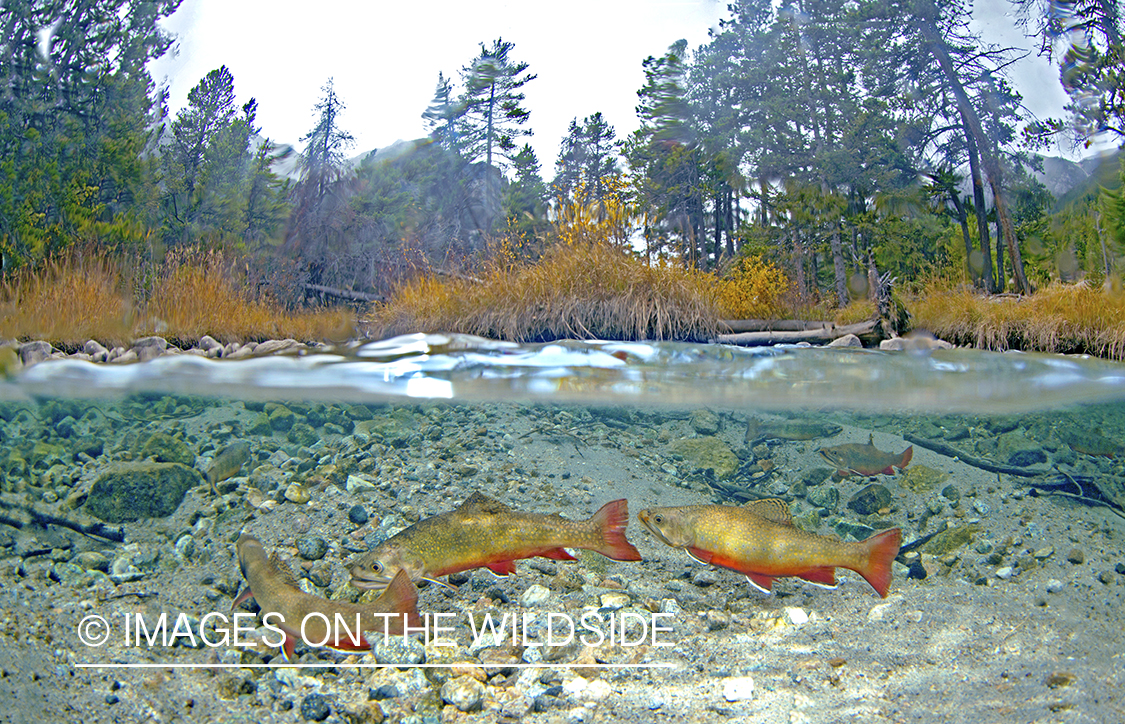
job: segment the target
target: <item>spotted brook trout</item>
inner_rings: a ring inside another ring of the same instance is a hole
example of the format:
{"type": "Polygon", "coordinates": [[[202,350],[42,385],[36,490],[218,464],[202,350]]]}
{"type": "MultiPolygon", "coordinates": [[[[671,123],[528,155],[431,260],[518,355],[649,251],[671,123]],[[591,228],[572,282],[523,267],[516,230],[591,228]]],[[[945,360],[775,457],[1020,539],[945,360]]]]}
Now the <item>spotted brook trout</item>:
{"type": "Polygon", "coordinates": [[[228,445],[216,455],[206,474],[213,492],[218,493],[217,484],[236,475],[241,469],[244,463],[250,460],[250,444],[246,441],[239,441],[228,445]]]}
{"type": "Polygon", "coordinates": [[[904,469],[911,462],[913,451],[912,445],[900,454],[892,454],[881,451],[872,444],[874,437],[869,437],[869,444],[846,444],[824,448],[818,451],[824,459],[837,468],[837,474],[841,477],[847,477],[853,474],[868,476],[878,474],[895,475],[895,468],[904,469]]]}
{"type": "Polygon", "coordinates": [[[292,661],[295,644],[302,639],[302,621],[304,626],[304,641],[311,644],[320,643],[342,651],[365,651],[371,648],[362,631],[372,631],[388,635],[402,634],[404,622],[412,627],[419,625],[417,609],[417,591],[406,573],[395,576],[378,599],[368,605],[359,605],[344,601],[324,599],[302,591],[288,569],[278,560],[276,551],[268,556],[260,540],[243,532],[236,543],[240,567],[247,584],[232,605],[232,610],[252,597],[258,605],[263,623],[280,629],[285,635],[282,648],[287,661],[292,661]]]}
{"type": "Polygon", "coordinates": [[[349,568],[353,587],[364,589],[381,589],[398,573],[405,570],[412,580],[434,580],[440,576],[484,566],[501,577],[515,573],[515,560],[538,556],[558,560],[576,560],[565,548],[588,549],[618,561],[639,561],[641,556],[625,535],[628,518],[627,500],[621,499],[607,503],[586,521],[574,521],[555,515],[523,513],[478,492],[473,494],[455,510],[422,520],[354,559],[349,568]]]}
{"type": "Polygon", "coordinates": [[[754,586],[770,592],[774,578],[792,576],[823,586],[835,587],[835,568],[842,567],[858,572],[883,598],[887,596],[892,576],[892,563],[901,546],[901,530],[897,528],[886,530],[860,542],[850,542],[805,531],[794,526],[787,503],[778,499],[765,499],[740,507],[709,505],[651,508],[640,511],[639,519],[646,528],[667,545],[684,550],[695,560],[744,574],[754,586]]]}

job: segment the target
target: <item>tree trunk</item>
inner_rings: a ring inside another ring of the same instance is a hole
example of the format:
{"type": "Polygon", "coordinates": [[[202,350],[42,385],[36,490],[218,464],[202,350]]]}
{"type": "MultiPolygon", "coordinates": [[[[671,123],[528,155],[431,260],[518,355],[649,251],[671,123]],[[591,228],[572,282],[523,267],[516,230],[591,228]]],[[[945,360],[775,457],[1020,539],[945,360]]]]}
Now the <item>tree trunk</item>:
{"type": "Polygon", "coordinates": [[[836,290],[839,306],[844,308],[850,302],[847,285],[847,272],[842,249],[839,220],[833,223],[831,239],[831,248],[834,266],[836,290]]]}
{"type": "Polygon", "coordinates": [[[807,289],[804,264],[804,254],[797,230],[794,225],[791,229],[792,250],[795,269],[796,282],[799,298],[803,302],[807,295],[807,289]]]}
{"type": "Polygon", "coordinates": [[[1006,290],[1006,277],[1004,265],[1004,247],[999,241],[1002,234],[1002,229],[1000,221],[999,214],[997,214],[996,224],[997,228],[996,263],[997,278],[996,291],[1002,293],[1006,290]]]}
{"type": "Polygon", "coordinates": [[[980,286],[980,272],[974,268],[972,261],[973,247],[967,221],[967,215],[963,205],[960,201],[959,195],[955,186],[951,185],[948,190],[957,215],[958,221],[961,229],[966,250],[966,263],[969,276],[975,286],[980,286]]]}
{"type": "Polygon", "coordinates": [[[978,232],[980,239],[980,243],[982,259],[981,277],[985,291],[993,293],[998,289],[992,271],[992,252],[990,234],[986,216],[986,206],[983,183],[976,143],[967,123],[963,121],[966,138],[970,167],[978,232]]]}
{"type": "Polygon", "coordinates": [[[999,162],[992,149],[990,141],[984,132],[975,109],[972,105],[952,63],[945,41],[938,34],[936,24],[938,13],[932,0],[922,0],[920,17],[922,32],[951,87],[958,104],[958,108],[964,122],[968,125],[971,136],[975,139],[993,195],[1004,239],[1011,257],[1017,289],[1022,293],[1030,293],[1030,289],[1023,271],[1022,262],[1004,199],[1002,187],[1002,174],[999,162]]]}

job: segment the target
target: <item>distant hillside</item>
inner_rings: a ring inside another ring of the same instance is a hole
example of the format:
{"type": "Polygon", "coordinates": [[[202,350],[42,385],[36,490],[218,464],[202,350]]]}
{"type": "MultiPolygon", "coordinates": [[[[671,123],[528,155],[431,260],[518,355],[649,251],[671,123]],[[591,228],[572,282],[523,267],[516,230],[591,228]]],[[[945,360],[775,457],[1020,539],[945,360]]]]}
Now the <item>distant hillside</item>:
{"type": "MultiPolygon", "coordinates": [[[[1067,163],[1084,173],[1085,177],[1058,193],[1052,190],[1057,199],[1054,211],[1060,210],[1083,198],[1096,198],[1099,187],[1114,188],[1120,186],[1121,150],[1114,153],[1085,159],[1078,163],[1055,159],[1067,163]]],[[[1043,164],[1046,172],[1047,158],[1043,164]]]]}

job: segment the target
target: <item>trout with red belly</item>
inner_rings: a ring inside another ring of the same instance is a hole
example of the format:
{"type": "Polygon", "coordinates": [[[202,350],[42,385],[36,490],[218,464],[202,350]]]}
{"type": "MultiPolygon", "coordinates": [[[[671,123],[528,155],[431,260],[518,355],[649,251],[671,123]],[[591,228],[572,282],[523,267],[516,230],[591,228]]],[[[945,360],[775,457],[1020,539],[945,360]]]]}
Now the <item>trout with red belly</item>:
{"type": "Polygon", "coordinates": [[[885,453],[873,445],[873,438],[869,438],[869,444],[846,444],[824,448],[818,451],[822,457],[837,468],[837,474],[841,477],[847,477],[854,473],[866,476],[878,474],[895,475],[895,468],[904,469],[911,462],[913,451],[912,445],[900,454],[885,453]]]}
{"type": "Polygon", "coordinates": [[[642,560],[636,549],[625,537],[628,516],[627,501],[623,499],[608,502],[587,521],[573,521],[554,515],[522,513],[480,493],[474,493],[456,510],[422,520],[354,559],[349,568],[353,587],[364,589],[382,589],[399,571],[406,570],[412,580],[433,580],[439,576],[484,566],[500,576],[515,573],[515,560],[539,556],[559,560],[576,560],[565,548],[589,549],[620,562],[642,560]]]}
{"type": "Polygon", "coordinates": [[[886,530],[860,542],[849,542],[808,532],[794,526],[787,503],[776,498],[752,502],[744,507],[711,505],[653,508],[640,511],[639,519],[646,528],[667,545],[684,550],[697,561],[742,573],[756,586],[766,591],[771,589],[774,578],[792,576],[823,586],[836,586],[835,568],[842,567],[858,572],[883,597],[887,597],[892,575],[891,565],[901,545],[901,531],[897,528],[886,530]]]}
{"type": "Polygon", "coordinates": [[[302,638],[302,627],[305,641],[347,651],[365,651],[371,648],[361,631],[383,632],[385,636],[402,634],[404,624],[416,627],[420,621],[417,611],[417,591],[406,573],[396,576],[380,597],[369,605],[358,605],[345,601],[324,599],[302,591],[293,577],[278,559],[276,553],[267,555],[261,541],[243,532],[236,544],[240,567],[247,585],[232,603],[232,610],[252,597],[259,606],[263,624],[280,630],[285,636],[282,647],[287,661],[292,661],[295,643],[302,638]]]}

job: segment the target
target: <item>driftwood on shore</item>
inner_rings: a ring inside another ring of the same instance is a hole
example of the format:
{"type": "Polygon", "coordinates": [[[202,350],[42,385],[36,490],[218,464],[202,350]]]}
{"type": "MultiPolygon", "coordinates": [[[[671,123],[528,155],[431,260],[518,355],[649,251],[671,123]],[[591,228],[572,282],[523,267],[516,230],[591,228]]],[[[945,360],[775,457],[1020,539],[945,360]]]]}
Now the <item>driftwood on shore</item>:
{"type": "Polygon", "coordinates": [[[877,319],[850,325],[837,325],[831,322],[804,322],[800,320],[767,321],[763,320],[742,320],[722,323],[729,327],[734,328],[757,322],[768,323],[772,328],[766,331],[747,331],[729,334],[719,334],[715,341],[719,343],[746,346],[762,346],[802,342],[828,342],[851,333],[861,338],[868,337],[881,338],[877,319]],[[819,325],[796,329],[784,330],[782,325],[819,325]]]}
{"type": "Polygon", "coordinates": [[[359,301],[385,301],[385,298],[379,295],[371,294],[310,283],[306,283],[303,285],[306,290],[316,292],[328,296],[359,301]]]}

